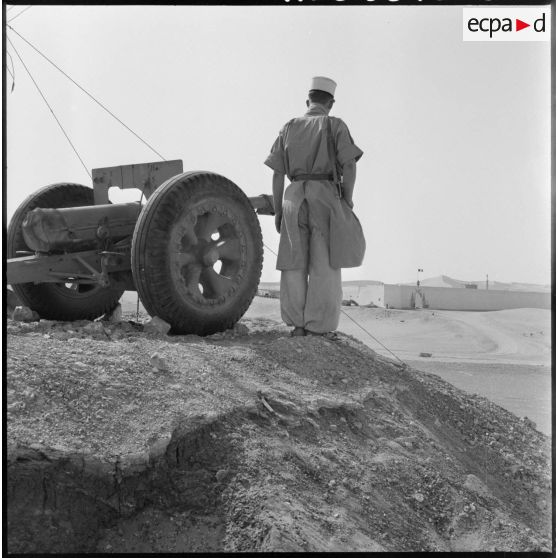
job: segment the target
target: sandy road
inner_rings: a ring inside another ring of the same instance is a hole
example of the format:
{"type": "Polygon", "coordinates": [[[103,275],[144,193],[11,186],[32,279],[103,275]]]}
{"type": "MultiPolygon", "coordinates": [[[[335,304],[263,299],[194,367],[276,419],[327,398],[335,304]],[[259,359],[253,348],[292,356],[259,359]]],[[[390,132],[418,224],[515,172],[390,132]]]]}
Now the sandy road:
{"type": "Polygon", "coordinates": [[[421,353],[430,353],[433,360],[451,362],[463,361],[480,363],[487,362],[534,365],[550,365],[551,355],[551,320],[550,311],[535,309],[508,310],[495,312],[473,312],[418,310],[391,310],[344,307],[339,329],[358,338],[382,354],[390,354],[349,319],[354,319],[383,344],[403,360],[418,358],[421,353]]]}
{"type": "Polygon", "coordinates": [[[550,311],[538,309],[520,309],[481,313],[453,312],[452,318],[472,327],[480,334],[485,336],[495,345],[494,349],[478,356],[487,361],[505,362],[510,364],[519,363],[530,365],[550,365],[551,355],[550,330],[550,311]]]}
{"type": "Polygon", "coordinates": [[[551,337],[551,311],[536,309],[524,309],[484,312],[433,311],[424,310],[387,312],[377,309],[361,309],[344,307],[340,329],[355,336],[381,354],[390,356],[390,354],[350,321],[347,316],[356,317],[359,322],[400,358],[415,368],[438,375],[462,390],[484,396],[521,417],[525,416],[534,421],[541,432],[550,435],[552,430],[551,337]],[[430,353],[432,357],[420,357],[420,352],[430,353]]]}

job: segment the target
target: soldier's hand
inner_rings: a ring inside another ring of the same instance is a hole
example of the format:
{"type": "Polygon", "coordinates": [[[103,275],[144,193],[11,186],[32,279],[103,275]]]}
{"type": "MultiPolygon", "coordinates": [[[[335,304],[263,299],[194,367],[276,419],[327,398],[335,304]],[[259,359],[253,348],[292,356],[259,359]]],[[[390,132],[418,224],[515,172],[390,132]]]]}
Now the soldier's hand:
{"type": "Polygon", "coordinates": [[[280,233],[281,229],[282,216],[282,212],[279,212],[275,214],[275,224],[277,232],[280,233]]]}

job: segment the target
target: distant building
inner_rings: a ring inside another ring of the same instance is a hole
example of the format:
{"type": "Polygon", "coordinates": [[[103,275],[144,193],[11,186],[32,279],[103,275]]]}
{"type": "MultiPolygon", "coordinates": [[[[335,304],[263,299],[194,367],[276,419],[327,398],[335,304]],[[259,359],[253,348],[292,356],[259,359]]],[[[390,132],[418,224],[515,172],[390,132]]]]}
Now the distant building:
{"type": "Polygon", "coordinates": [[[398,285],[384,284],[369,287],[374,301],[377,306],[396,309],[405,309],[424,308],[444,310],[489,311],[518,308],[534,308],[551,309],[551,292],[535,292],[521,291],[469,288],[463,288],[432,287],[409,285],[398,285]]]}

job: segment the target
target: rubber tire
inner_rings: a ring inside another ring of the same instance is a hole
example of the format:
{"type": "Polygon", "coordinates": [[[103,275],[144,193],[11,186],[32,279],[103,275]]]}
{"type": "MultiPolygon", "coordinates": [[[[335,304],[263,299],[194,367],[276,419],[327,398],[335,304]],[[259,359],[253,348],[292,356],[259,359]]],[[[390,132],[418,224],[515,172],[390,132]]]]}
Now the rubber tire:
{"type": "MultiPolygon", "coordinates": [[[[22,304],[36,311],[44,319],[68,321],[85,319],[92,320],[114,309],[125,290],[94,285],[83,292],[73,291],[62,284],[52,283],[21,283],[11,285],[22,304]]],[[[82,185],[70,183],[56,183],[44,187],[25,199],[15,212],[10,222],[7,238],[7,250],[8,258],[18,257],[16,252],[20,250],[29,250],[23,238],[21,226],[28,212],[35,208],[64,208],[94,205],[94,196],[93,189],[82,185]]]]}
{"type": "Polygon", "coordinates": [[[132,272],[139,296],[147,312],[152,316],[157,316],[171,325],[171,333],[207,335],[231,328],[247,310],[257,291],[263,263],[263,243],[259,220],[248,198],[241,189],[225,177],[205,171],[192,171],[173,177],[160,186],[149,199],[137,220],[132,243],[132,272]],[[227,207],[238,219],[246,245],[245,266],[236,291],[223,302],[204,307],[179,292],[172,275],[170,257],[167,252],[171,227],[180,222],[181,215],[197,204],[215,202],[227,207]]]}

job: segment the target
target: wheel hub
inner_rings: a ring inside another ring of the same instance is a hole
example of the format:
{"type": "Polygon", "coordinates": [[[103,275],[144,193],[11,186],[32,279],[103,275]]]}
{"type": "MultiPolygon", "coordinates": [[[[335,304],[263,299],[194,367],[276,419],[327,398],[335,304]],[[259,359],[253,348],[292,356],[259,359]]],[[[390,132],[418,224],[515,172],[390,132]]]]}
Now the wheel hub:
{"type": "Polygon", "coordinates": [[[242,277],[242,271],[246,264],[246,246],[242,230],[235,214],[228,207],[217,204],[198,205],[190,209],[178,220],[171,233],[170,252],[171,270],[176,286],[186,298],[203,306],[223,303],[236,291],[242,277]]]}
{"type": "Polygon", "coordinates": [[[134,232],[131,263],[134,282],[146,310],[171,324],[173,333],[191,333],[207,335],[230,328],[240,319],[255,296],[262,266],[263,246],[260,227],[253,205],[239,187],[223,176],[204,171],[194,171],[173,177],[158,188],[148,201],[138,218],[134,232]]]}
{"type": "Polygon", "coordinates": [[[205,252],[202,258],[203,265],[206,267],[213,267],[216,262],[220,260],[220,256],[219,252],[215,246],[210,246],[205,252]]]}

